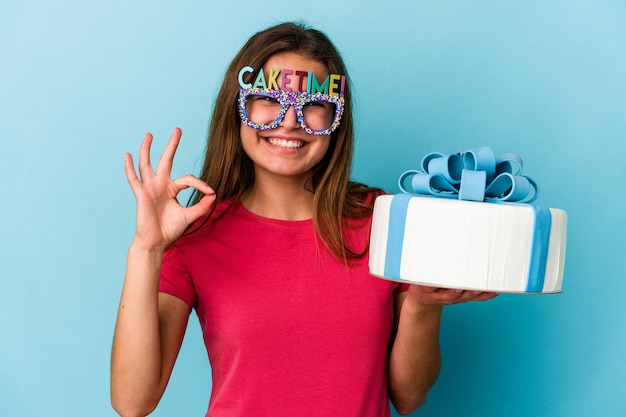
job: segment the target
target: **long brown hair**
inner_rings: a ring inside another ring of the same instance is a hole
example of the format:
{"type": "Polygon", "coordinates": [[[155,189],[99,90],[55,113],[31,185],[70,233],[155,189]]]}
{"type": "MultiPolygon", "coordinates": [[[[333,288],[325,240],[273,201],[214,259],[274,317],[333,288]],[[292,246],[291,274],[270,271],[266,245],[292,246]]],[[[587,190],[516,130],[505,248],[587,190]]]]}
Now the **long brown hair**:
{"type": "MultiPolygon", "coordinates": [[[[244,152],[240,138],[240,120],[237,112],[238,76],[241,67],[250,66],[256,70],[260,69],[271,56],[284,52],[292,52],[321,62],[326,65],[330,73],[347,75],[345,65],[336,48],[324,33],[297,23],[283,23],[257,33],[251,37],[234,58],[227,70],[214,107],[209,132],[205,159],[200,178],[212,186],[216,193],[216,202],[233,197],[233,205],[254,183],[254,169],[252,161],[244,152]]],[[[324,244],[336,258],[347,264],[349,260],[362,257],[367,252],[367,246],[362,248],[347,248],[344,237],[345,227],[355,226],[355,221],[366,220],[373,210],[373,196],[383,191],[350,181],[354,136],[349,77],[348,82],[344,90],[345,106],[340,125],[332,134],[328,150],[324,157],[313,169],[311,183],[313,194],[313,220],[316,231],[324,244]]],[[[202,196],[197,191],[192,197],[192,204],[197,203],[202,196]]]]}

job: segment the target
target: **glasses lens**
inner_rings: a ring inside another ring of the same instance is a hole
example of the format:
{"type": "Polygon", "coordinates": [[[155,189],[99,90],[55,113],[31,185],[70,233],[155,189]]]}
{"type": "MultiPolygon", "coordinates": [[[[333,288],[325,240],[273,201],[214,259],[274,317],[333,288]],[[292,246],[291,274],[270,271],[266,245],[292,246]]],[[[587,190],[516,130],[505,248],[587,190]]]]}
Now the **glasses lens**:
{"type": "Polygon", "coordinates": [[[281,104],[278,99],[269,96],[264,94],[250,94],[246,96],[245,107],[248,120],[261,128],[268,128],[279,117],[281,110],[281,104]]]}
{"type": "Polygon", "coordinates": [[[335,118],[336,108],[336,104],[320,98],[315,98],[305,104],[302,108],[302,112],[305,124],[309,128],[315,131],[320,131],[329,129],[333,124],[335,118]]]}

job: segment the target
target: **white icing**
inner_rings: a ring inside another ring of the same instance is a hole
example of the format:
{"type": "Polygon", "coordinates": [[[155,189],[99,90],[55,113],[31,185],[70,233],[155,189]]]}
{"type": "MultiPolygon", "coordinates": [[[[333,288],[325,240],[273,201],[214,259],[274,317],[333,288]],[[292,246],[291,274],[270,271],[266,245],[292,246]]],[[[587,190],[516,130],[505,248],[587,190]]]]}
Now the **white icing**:
{"type": "MultiPolygon", "coordinates": [[[[413,197],[409,203],[405,226],[399,277],[386,277],[409,282],[453,288],[463,288],[503,292],[525,292],[527,287],[535,218],[533,207],[526,204],[504,204],[484,203],[425,197],[413,197]]],[[[567,216],[563,210],[550,209],[552,216],[549,250],[543,292],[560,292],[564,265],[567,216]]],[[[384,277],[390,208],[393,196],[386,195],[376,198],[370,249],[370,273],[384,277]]]]}

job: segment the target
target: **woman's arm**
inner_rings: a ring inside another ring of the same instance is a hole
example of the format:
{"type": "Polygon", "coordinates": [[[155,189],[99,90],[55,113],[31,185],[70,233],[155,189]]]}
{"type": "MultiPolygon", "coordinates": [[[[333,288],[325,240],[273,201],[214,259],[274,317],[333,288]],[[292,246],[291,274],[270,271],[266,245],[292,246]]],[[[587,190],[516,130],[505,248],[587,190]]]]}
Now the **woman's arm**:
{"type": "Polygon", "coordinates": [[[136,173],[131,155],[127,154],[125,158],[126,176],[137,202],[136,229],[133,241],[128,251],[127,267],[115,331],[111,363],[111,402],[117,412],[124,417],[145,416],[155,408],[164,391],[182,342],[191,308],[185,302],[167,294],[160,294],[158,289],[162,258],[165,248],[174,243],[194,221],[209,210],[215,199],[214,191],[204,182],[190,175],[174,180],[170,179],[173,160],[182,132],[177,128],[172,135],[155,171],[150,162],[150,151],[153,135],[147,134],[141,146],[138,165],[139,177],[136,173]],[[176,198],[181,190],[192,186],[206,195],[202,200],[192,207],[181,207],[176,198]]]}
{"type": "Polygon", "coordinates": [[[128,255],[127,272],[120,303],[113,345],[111,364],[111,401],[114,409],[123,417],[144,416],[150,413],[157,405],[167,384],[182,342],[191,308],[183,301],[168,294],[158,293],[158,277],[161,260],[161,251],[151,251],[131,245],[128,255]]]}
{"type": "Polygon", "coordinates": [[[427,393],[434,384],[439,374],[441,361],[439,342],[439,333],[442,310],[443,305],[455,304],[470,301],[481,301],[493,298],[498,294],[493,293],[470,291],[464,291],[411,285],[408,291],[397,294],[395,298],[397,330],[390,354],[388,376],[388,383],[390,398],[399,414],[408,414],[418,408],[425,402],[427,393]]]}

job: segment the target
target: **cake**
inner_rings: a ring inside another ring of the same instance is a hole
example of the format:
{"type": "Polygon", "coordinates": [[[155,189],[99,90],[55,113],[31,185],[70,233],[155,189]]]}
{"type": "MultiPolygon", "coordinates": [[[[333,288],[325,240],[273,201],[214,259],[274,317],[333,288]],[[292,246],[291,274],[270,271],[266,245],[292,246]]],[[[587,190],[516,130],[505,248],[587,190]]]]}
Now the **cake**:
{"type": "Polygon", "coordinates": [[[567,219],[566,211],[531,204],[538,196],[538,185],[529,177],[522,175],[522,161],[517,155],[509,154],[496,156],[490,148],[484,147],[447,156],[440,153],[428,154],[422,161],[421,170],[410,170],[401,175],[399,180],[400,194],[378,196],[375,202],[371,235],[369,266],[371,274],[387,279],[438,287],[513,293],[561,293],[565,258],[567,219]],[[404,185],[410,177],[411,186],[404,185]]]}

